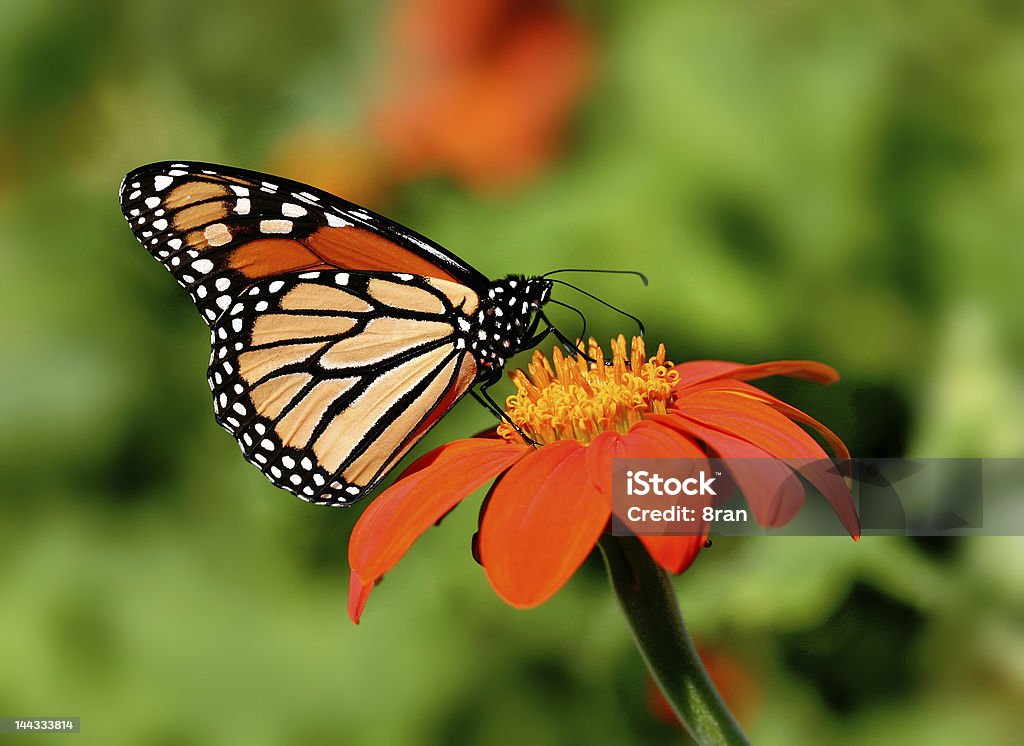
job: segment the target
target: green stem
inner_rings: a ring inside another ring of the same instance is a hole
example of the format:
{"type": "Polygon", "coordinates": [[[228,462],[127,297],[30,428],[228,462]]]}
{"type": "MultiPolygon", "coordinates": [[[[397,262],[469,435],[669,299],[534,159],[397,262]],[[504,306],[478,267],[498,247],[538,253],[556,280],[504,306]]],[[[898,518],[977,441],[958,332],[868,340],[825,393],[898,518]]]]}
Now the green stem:
{"type": "Polygon", "coordinates": [[[613,587],[625,613],[642,656],[652,675],[683,725],[700,746],[750,744],[713,685],[700,659],[684,624],[673,587],[665,571],[656,565],[637,538],[604,535],[599,542],[613,587]]]}

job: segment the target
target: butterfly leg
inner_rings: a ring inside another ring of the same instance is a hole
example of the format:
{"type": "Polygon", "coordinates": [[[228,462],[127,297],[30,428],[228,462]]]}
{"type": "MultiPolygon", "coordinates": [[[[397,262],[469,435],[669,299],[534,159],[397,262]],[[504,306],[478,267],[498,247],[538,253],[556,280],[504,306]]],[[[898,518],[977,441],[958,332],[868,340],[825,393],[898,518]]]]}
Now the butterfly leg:
{"type": "Polygon", "coordinates": [[[501,378],[487,379],[480,387],[479,392],[475,389],[471,389],[471,393],[480,404],[495,414],[502,420],[509,424],[520,436],[527,443],[534,446],[539,445],[536,441],[526,434],[491,397],[487,390],[501,378]]]}
{"type": "Polygon", "coordinates": [[[548,336],[553,335],[560,342],[567,354],[575,358],[582,357],[590,363],[597,362],[559,331],[543,314],[538,314],[531,325],[528,338],[521,344],[520,349],[525,350],[536,346],[548,336]],[[542,319],[547,326],[544,330],[537,333],[536,329],[542,319]]]}

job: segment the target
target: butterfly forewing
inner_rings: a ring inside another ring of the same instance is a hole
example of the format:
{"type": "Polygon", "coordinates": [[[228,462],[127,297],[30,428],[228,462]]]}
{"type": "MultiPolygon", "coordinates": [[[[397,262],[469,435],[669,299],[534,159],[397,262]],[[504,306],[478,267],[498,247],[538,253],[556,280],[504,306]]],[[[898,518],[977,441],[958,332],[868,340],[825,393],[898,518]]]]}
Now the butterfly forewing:
{"type": "Polygon", "coordinates": [[[211,331],[212,350],[209,374],[217,421],[234,435],[247,458],[275,484],[311,502],[333,505],[351,504],[371,491],[398,461],[476,381],[496,381],[507,358],[532,337],[531,314],[547,300],[551,281],[512,276],[493,283],[459,258],[415,232],[345,200],[300,183],[255,172],[197,162],[163,162],[141,167],[127,175],[121,186],[121,207],[136,237],[185,287],[211,331]]]}
{"type": "Polygon", "coordinates": [[[478,368],[467,348],[467,320],[480,302],[472,291],[458,283],[401,273],[370,273],[315,270],[252,282],[213,324],[209,378],[218,422],[235,436],[245,456],[275,484],[310,502],[337,505],[351,503],[368,493],[407,451],[473,384],[478,368]]]}
{"type": "Polygon", "coordinates": [[[480,294],[488,280],[449,252],[415,232],[352,203],[298,182],[243,170],[192,162],[168,162],[147,165],[128,174],[121,186],[121,208],[138,240],[170,271],[189,294],[209,325],[230,307],[235,296],[256,280],[302,270],[329,269],[410,273],[463,284],[480,294]]]}

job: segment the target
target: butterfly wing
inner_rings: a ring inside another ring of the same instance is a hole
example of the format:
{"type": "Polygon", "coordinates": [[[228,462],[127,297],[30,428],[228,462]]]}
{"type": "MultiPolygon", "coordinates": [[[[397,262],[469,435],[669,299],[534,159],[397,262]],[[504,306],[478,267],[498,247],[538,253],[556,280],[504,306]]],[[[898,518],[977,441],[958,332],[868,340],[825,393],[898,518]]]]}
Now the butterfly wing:
{"type": "Polygon", "coordinates": [[[251,171],[195,162],[164,162],[141,167],[125,176],[120,192],[122,210],[138,240],[185,286],[213,334],[209,377],[218,422],[235,436],[243,452],[274,484],[312,502],[344,506],[366,495],[416,442],[472,386],[478,370],[465,336],[488,279],[431,240],[368,210],[304,184],[251,171]]]}
{"type": "Polygon", "coordinates": [[[467,349],[466,320],[479,303],[476,295],[462,284],[405,274],[311,271],[253,282],[214,324],[209,378],[218,422],[236,437],[245,457],[277,485],[310,502],[333,505],[347,505],[366,495],[416,442],[473,384],[478,367],[467,349]]]}
{"type": "Polygon", "coordinates": [[[333,269],[414,274],[464,285],[479,294],[488,284],[487,278],[434,242],[388,219],[318,189],[286,179],[250,171],[196,162],[166,162],[147,165],[128,173],[120,188],[121,208],[137,239],[169,270],[190,295],[201,314],[210,326],[233,304],[233,299],[254,281],[295,271],[333,269]]]}

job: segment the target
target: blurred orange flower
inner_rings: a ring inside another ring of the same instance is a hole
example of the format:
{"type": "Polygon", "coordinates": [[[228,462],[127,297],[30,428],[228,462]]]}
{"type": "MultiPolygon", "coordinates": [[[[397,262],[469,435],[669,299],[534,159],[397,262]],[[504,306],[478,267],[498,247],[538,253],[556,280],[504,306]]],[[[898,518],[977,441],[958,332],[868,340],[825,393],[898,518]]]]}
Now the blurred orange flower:
{"type": "Polygon", "coordinates": [[[529,177],[550,160],[558,145],[570,114],[590,79],[592,45],[585,27],[558,3],[547,0],[404,0],[395,8],[392,27],[390,82],[385,84],[385,97],[376,107],[371,119],[374,132],[408,177],[448,173],[475,189],[485,190],[512,185],[529,177]]]}
{"type": "Polygon", "coordinates": [[[300,127],[281,138],[269,158],[274,171],[372,207],[381,207],[396,186],[425,176],[451,176],[470,189],[489,192],[518,185],[539,172],[557,152],[570,117],[592,77],[593,42],[585,26],[556,0],[398,0],[391,12],[389,31],[382,54],[381,79],[373,82],[374,99],[347,131],[311,125],[300,127]]]}
{"type": "MultiPolygon", "coordinates": [[[[761,702],[761,686],[751,669],[727,651],[708,647],[698,644],[697,649],[699,656],[716,688],[729,709],[742,724],[749,725],[754,720],[761,702]]],[[[653,679],[648,676],[646,691],[647,705],[652,715],[659,721],[683,729],[671,705],[653,679]]]]}
{"type": "MultiPolygon", "coordinates": [[[[838,375],[829,366],[807,361],[785,361],[751,366],[712,360],[674,366],[667,361],[664,345],[649,359],[642,338],[633,338],[630,348],[622,335],[611,343],[612,361],[606,366],[601,348],[591,338],[587,352],[594,362],[565,356],[556,349],[550,361],[537,351],[526,373],[519,369],[510,375],[518,391],[507,401],[506,414],[536,445],[525,443],[513,427],[503,423],[495,436],[464,439],[440,447],[420,458],[367,508],[353,530],[349,546],[351,572],[349,614],[357,624],[373,585],[400,560],[419,536],[474,490],[495,479],[481,514],[477,548],[480,561],[494,590],[509,604],[523,608],[537,606],[556,592],[580,566],[608,525],[612,509],[612,458],[685,458],[762,456],[825,459],[826,451],[794,422],[806,424],[818,431],[839,457],[849,456],[845,446],[831,431],[804,413],[743,382],[770,375],[788,375],[821,382],[835,381],[838,375]]],[[[777,526],[780,516],[789,515],[800,484],[780,461],[778,483],[770,479],[745,485],[740,474],[735,475],[759,520],[777,526]]],[[[654,560],[668,572],[680,573],[690,567],[706,538],[702,536],[640,536],[640,541],[654,560]]],[[[838,475],[808,476],[827,497],[853,536],[860,532],[849,489],[838,475]]]]}

